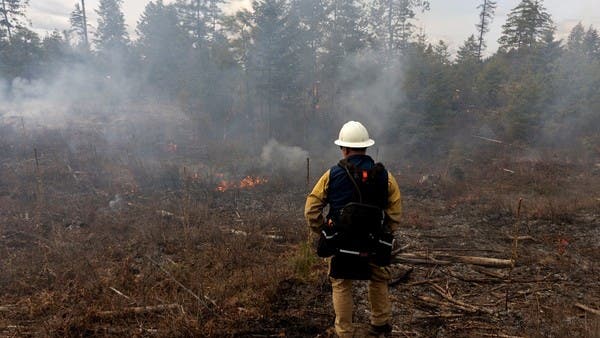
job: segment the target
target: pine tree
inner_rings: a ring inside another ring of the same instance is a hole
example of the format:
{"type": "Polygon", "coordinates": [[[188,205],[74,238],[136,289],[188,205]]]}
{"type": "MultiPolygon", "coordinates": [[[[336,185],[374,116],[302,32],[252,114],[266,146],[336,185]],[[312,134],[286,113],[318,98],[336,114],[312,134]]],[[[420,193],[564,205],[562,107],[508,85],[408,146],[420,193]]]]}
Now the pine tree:
{"type": "Polygon", "coordinates": [[[481,10],[479,16],[479,22],[476,26],[478,32],[477,47],[477,58],[481,60],[482,52],[486,46],[484,39],[484,35],[489,31],[489,27],[492,21],[496,7],[496,2],[491,0],[484,0],[477,8],[481,10]]]}
{"type": "Polygon", "coordinates": [[[580,21],[577,25],[572,28],[567,39],[566,47],[568,51],[573,52],[581,52],[585,33],[585,31],[583,26],[580,21]]]}
{"type": "Polygon", "coordinates": [[[430,7],[429,1],[425,0],[375,0],[370,7],[370,21],[377,38],[386,48],[388,52],[397,51],[405,51],[414,33],[415,26],[412,22],[416,16],[416,12],[420,10],[421,12],[428,11],[430,7]]]}
{"type": "Polygon", "coordinates": [[[194,44],[197,47],[203,46],[208,42],[216,40],[219,34],[219,31],[224,25],[225,16],[222,10],[222,6],[228,2],[227,0],[178,0],[175,5],[181,18],[183,25],[193,38],[194,44]]]}
{"type": "MultiPolygon", "coordinates": [[[[87,30],[87,20],[85,12],[79,4],[80,3],[76,3],[74,9],[70,15],[70,23],[71,27],[70,31],[76,33],[80,41],[85,49],[88,50],[89,46],[87,30]]],[[[84,0],[81,2],[84,3],[84,0]]]]}
{"type": "Polygon", "coordinates": [[[300,67],[299,52],[302,46],[296,38],[300,32],[298,17],[290,16],[290,9],[287,2],[282,0],[253,1],[253,22],[251,35],[253,43],[249,48],[247,65],[248,71],[256,89],[261,112],[264,117],[262,122],[265,126],[267,137],[275,137],[294,131],[290,114],[295,113],[294,108],[298,108],[299,100],[304,92],[299,82],[300,67]],[[282,127],[275,129],[274,125],[282,127]]]}
{"type": "Polygon", "coordinates": [[[583,53],[590,59],[600,59],[600,36],[597,30],[591,26],[590,26],[586,32],[582,42],[583,53]]]}
{"type": "Polygon", "coordinates": [[[0,30],[6,30],[8,39],[11,40],[13,36],[15,29],[23,28],[23,20],[25,20],[25,11],[29,3],[29,0],[0,0],[0,30]]]}
{"type": "Polygon", "coordinates": [[[99,17],[98,21],[98,25],[94,41],[98,50],[102,53],[111,51],[118,52],[123,52],[126,48],[129,42],[129,38],[126,29],[123,12],[121,10],[121,5],[123,0],[100,0],[99,8],[96,11],[99,17]]]}
{"type": "Polygon", "coordinates": [[[512,9],[508,16],[507,22],[502,26],[503,30],[501,37],[498,41],[504,50],[518,50],[524,47],[535,47],[543,38],[548,31],[554,29],[552,20],[550,15],[542,5],[543,0],[523,0],[513,9],[512,9]]]}
{"type": "Polygon", "coordinates": [[[190,45],[187,39],[187,34],[181,26],[176,10],[173,6],[165,5],[162,0],[157,0],[147,4],[138,22],[136,30],[139,37],[136,45],[144,72],[147,77],[143,82],[148,84],[160,94],[174,95],[178,92],[182,83],[181,79],[185,78],[184,62],[187,51],[190,45]]]}
{"type": "Polygon", "coordinates": [[[457,56],[456,61],[458,64],[471,63],[476,60],[480,60],[480,56],[479,41],[475,37],[475,35],[471,35],[457,51],[457,56]]]}

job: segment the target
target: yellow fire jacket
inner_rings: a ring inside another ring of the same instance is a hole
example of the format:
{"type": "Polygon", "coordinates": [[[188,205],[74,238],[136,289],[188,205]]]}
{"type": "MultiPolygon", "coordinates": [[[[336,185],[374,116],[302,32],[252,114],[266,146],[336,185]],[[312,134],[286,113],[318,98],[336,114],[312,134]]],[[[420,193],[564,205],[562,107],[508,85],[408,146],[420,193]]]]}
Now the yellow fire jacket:
{"type": "MultiPolygon", "coordinates": [[[[308,196],[306,201],[304,214],[310,229],[316,233],[319,233],[321,227],[324,223],[324,219],[323,210],[327,204],[326,201],[329,185],[330,169],[319,179],[312,191],[308,196]]],[[[393,175],[388,170],[388,205],[385,211],[388,217],[388,225],[392,231],[396,230],[399,225],[402,212],[402,206],[400,189],[393,175]]]]}

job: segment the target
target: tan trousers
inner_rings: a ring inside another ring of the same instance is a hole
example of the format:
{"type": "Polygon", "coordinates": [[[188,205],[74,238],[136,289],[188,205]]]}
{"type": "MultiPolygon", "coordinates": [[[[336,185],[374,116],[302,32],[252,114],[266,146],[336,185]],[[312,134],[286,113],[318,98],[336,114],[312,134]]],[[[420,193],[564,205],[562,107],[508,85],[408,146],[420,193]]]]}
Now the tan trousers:
{"type": "MultiPolygon", "coordinates": [[[[388,283],[390,276],[388,268],[371,265],[372,276],[368,283],[368,295],[371,308],[371,324],[376,325],[383,325],[391,322],[391,304],[388,293],[388,283]]],[[[338,279],[330,278],[332,285],[333,306],[335,311],[335,331],[341,338],[352,337],[354,330],[352,321],[353,313],[352,280],[338,279]]]]}

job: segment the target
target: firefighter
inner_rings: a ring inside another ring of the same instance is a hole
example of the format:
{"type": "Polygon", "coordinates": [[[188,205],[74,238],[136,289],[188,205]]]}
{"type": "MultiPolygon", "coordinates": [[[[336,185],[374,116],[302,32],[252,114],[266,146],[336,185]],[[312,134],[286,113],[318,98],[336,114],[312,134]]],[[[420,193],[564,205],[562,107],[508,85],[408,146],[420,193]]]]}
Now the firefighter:
{"type": "Polygon", "coordinates": [[[350,121],[343,125],[339,133],[339,138],[333,142],[340,147],[343,159],[323,174],[307,198],[305,208],[305,217],[310,228],[320,236],[317,252],[321,257],[329,257],[329,276],[332,287],[332,295],[335,314],[335,331],[339,337],[352,337],[354,330],[352,319],[353,313],[352,280],[368,280],[368,296],[371,308],[371,322],[369,333],[376,336],[390,334],[392,330],[391,321],[391,304],[388,293],[389,268],[393,239],[393,232],[398,226],[401,214],[401,197],[398,185],[393,176],[380,163],[376,164],[370,156],[366,155],[366,149],[375,143],[369,136],[367,129],[360,122],[350,121]],[[323,210],[329,204],[328,214],[324,217],[323,210]]]}

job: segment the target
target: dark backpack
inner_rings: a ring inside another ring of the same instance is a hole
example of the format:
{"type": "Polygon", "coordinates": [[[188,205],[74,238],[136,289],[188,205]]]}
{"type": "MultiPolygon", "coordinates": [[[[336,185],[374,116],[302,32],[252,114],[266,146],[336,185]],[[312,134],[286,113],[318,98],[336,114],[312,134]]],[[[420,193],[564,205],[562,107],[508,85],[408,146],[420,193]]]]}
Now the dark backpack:
{"type": "Polygon", "coordinates": [[[364,169],[358,168],[346,160],[342,160],[338,165],[344,169],[355,188],[352,201],[344,206],[340,211],[335,224],[336,231],[340,234],[338,250],[338,254],[354,255],[363,256],[368,255],[376,265],[385,266],[390,264],[393,241],[393,236],[387,227],[384,209],[387,205],[387,175],[382,179],[382,175],[386,173],[384,166],[379,162],[372,169],[364,169]]]}
{"type": "Polygon", "coordinates": [[[337,164],[346,171],[348,177],[354,186],[352,201],[344,206],[340,211],[338,216],[335,221],[337,229],[341,232],[349,233],[358,236],[363,237],[369,234],[378,234],[386,231],[385,226],[385,214],[384,209],[387,205],[387,176],[383,182],[380,177],[385,173],[385,168],[381,163],[377,163],[372,169],[364,169],[358,168],[351,163],[344,159],[337,164]]]}

